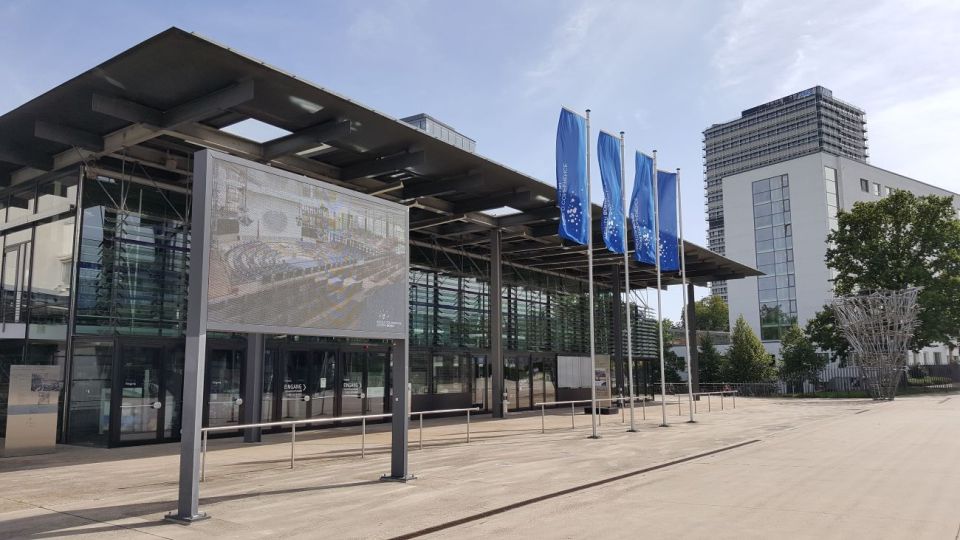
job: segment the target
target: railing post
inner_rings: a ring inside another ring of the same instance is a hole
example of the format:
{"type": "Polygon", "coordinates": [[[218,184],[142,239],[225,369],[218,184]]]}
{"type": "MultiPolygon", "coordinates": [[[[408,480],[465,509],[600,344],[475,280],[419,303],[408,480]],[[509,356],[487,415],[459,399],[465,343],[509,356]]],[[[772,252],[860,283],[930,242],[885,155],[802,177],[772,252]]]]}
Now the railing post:
{"type": "Polygon", "coordinates": [[[291,439],[291,447],[290,464],[290,468],[293,469],[295,464],[295,453],[296,431],[296,424],[292,424],[291,439]]]}
{"type": "Polygon", "coordinates": [[[625,411],[623,402],[623,398],[622,394],[619,398],[621,413],[621,423],[625,423],[625,411]]]}
{"type": "Polygon", "coordinates": [[[720,393],[721,405],[721,410],[724,410],[724,393],[722,392],[720,393]]]}
{"type": "Polygon", "coordinates": [[[545,432],[545,407],[544,403],[541,403],[541,433],[544,434],[545,432]]]}
{"type": "Polygon", "coordinates": [[[708,393],[708,412],[712,411],[711,401],[711,397],[708,393]]]}
{"type": "Polygon", "coordinates": [[[646,394],[644,394],[641,402],[642,406],[642,416],[643,420],[646,420],[645,407],[646,398],[646,394]]]}
{"type": "Polygon", "coordinates": [[[676,394],[678,399],[678,416],[682,416],[682,410],[680,394],[676,394]]]}
{"type": "Polygon", "coordinates": [[[424,413],[420,412],[419,419],[419,449],[422,450],[423,448],[423,414],[424,413]]]}
{"type": "Polygon", "coordinates": [[[575,429],[575,403],[571,402],[571,423],[572,421],[571,429],[575,429]]]}
{"type": "Polygon", "coordinates": [[[205,468],[207,448],[207,441],[208,435],[206,431],[202,431],[202,445],[201,468],[201,475],[200,480],[201,482],[205,481],[205,468]]]}
{"type": "MultiPolygon", "coordinates": [[[[697,414],[697,399],[693,399],[692,402],[693,407],[694,409],[694,413],[697,414]]],[[[695,397],[700,394],[694,394],[695,397]]]]}
{"type": "Polygon", "coordinates": [[[733,407],[735,410],[736,406],[736,391],[734,391],[732,393],[733,407]]]}
{"type": "Polygon", "coordinates": [[[470,441],[470,428],[471,410],[467,408],[467,443],[471,442],[470,441]]]}
{"type": "Polygon", "coordinates": [[[365,444],[366,424],[366,420],[365,416],[362,420],[362,427],[361,450],[361,458],[363,459],[365,456],[365,444]]]}

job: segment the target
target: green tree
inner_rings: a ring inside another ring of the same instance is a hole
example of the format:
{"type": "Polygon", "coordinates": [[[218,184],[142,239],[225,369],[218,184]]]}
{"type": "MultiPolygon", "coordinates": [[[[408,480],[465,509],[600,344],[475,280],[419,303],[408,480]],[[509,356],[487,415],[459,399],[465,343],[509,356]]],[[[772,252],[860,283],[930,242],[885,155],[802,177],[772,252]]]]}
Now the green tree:
{"type": "MultiPolygon", "coordinates": [[[[729,332],[729,309],[728,305],[721,296],[710,295],[695,302],[695,323],[698,330],[719,331],[729,332]]],[[[684,310],[681,313],[681,326],[685,325],[684,310]]]]}
{"type": "Polygon", "coordinates": [[[764,382],[771,379],[773,374],[769,355],[764,348],[761,342],[741,314],[735,323],[731,338],[731,346],[727,353],[727,372],[723,375],[728,382],[764,382]]]}
{"type": "Polygon", "coordinates": [[[828,351],[831,359],[839,362],[841,366],[845,364],[850,352],[850,345],[839,329],[833,307],[826,304],[814,317],[808,321],[805,327],[805,333],[811,342],[824,351],[828,351]]]}
{"type": "Polygon", "coordinates": [[[711,337],[707,334],[703,334],[699,340],[699,353],[698,360],[699,364],[698,369],[700,381],[704,383],[718,382],[722,382],[722,375],[725,370],[725,365],[726,359],[716,348],[711,337]]]}
{"type": "MultiPolygon", "coordinates": [[[[826,264],[836,271],[834,286],[837,295],[881,289],[898,290],[913,286],[923,287],[917,300],[920,308],[919,321],[912,345],[915,351],[934,342],[956,345],[960,326],[960,245],[960,224],[950,196],[916,196],[906,191],[897,191],[881,200],[855,204],[850,212],[839,212],[837,229],[829,234],[826,264]]],[[[843,339],[834,325],[834,341],[843,339]]]]}
{"type": "Polygon", "coordinates": [[[781,338],[781,357],[779,367],[780,377],[786,381],[801,384],[805,381],[816,382],[818,373],[826,363],[826,358],[818,354],[814,346],[797,325],[792,325],[781,338]]]}

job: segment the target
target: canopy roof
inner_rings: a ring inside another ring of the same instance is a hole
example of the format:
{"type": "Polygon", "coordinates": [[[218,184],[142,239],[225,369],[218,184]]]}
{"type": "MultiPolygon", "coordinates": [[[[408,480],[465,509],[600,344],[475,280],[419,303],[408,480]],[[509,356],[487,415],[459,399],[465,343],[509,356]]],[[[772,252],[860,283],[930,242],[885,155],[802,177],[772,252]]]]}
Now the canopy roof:
{"type": "MultiPolygon", "coordinates": [[[[125,171],[155,182],[189,187],[193,152],[208,147],[405,204],[409,207],[412,242],[469,256],[487,257],[492,229],[502,231],[502,254],[504,264],[577,279],[587,278],[585,247],[566,244],[558,237],[554,187],[494,161],[452,145],[396,119],[192,33],[172,27],[0,117],[0,183],[8,191],[41,178],[46,173],[82,163],[103,171],[125,171]],[[250,118],[290,132],[271,141],[254,141],[222,130],[250,118]],[[507,206],[520,212],[497,217],[487,211],[507,206]]],[[[688,279],[696,284],[761,275],[757,270],[685,241],[688,279]]],[[[606,252],[599,234],[600,207],[593,205],[595,266],[622,265],[622,256],[606,252]]],[[[633,262],[630,279],[632,287],[656,286],[654,268],[633,262]]],[[[679,283],[679,274],[663,274],[663,284],[679,283]]],[[[596,280],[602,284],[613,272],[597,269],[596,280]]]]}

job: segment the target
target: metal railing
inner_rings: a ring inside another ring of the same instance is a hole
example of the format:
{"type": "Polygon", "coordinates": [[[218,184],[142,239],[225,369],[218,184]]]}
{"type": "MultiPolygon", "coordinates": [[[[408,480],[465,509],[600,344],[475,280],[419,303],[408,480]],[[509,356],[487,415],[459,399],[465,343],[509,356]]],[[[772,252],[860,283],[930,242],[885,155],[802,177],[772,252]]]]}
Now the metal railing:
{"type": "MultiPolygon", "coordinates": [[[[579,403],[591,403],[590,399],[584,400],[555,401],[551,402],[539,402],[534,404],[535,407],[539,406],[541,409],[541,433],[545,433],[545,407],[570,404],[571,420],[571,429],[575,429],[575,405],[579,403]]],[[[630,398],[625,396],[619,396],[615,398],[601,398],[596,400],[596,402],[618,402],[620,406],[621,418],[621,422],[625,422],[625,410],[624,403],[630,401],[630,398]]],[[[641,402],[643,419],[646,419],[645,408],[646,399],[641,396],[635,396],[633,400],[641,402]]],[[[598,422],[601,426],[603,414],[598,414],[598,422]]]]}
{"type": "MultiPolygon", "coordinates": [[[[290,468],[294,469],[296,457],[296,425],[304,425],[337,422],[361,422],[361,458],[365,458],[365,445],[367,420],[392,418],[392,413],[325,418],[316,418],[282,421],[265,422],[201,428],[201,482],[205,480],[206,459],[209,439],[208,433],[215,432],[235,431],[245,429],[252,429],[290,426],[291,430],[290,453],[290,468]]],[[[423,417],[427,415],[450,414],[461,412],[466,412],[467,417],[466,432],[466,442],[470,443],[470,424],[471,412],[479,411],[478,407],[449,409],[411,412],[410,416],[419,416],[419,449],[423,450],[423,417]]]]}
{"type": "MultiPolygon", "coordinates": [[[[712,411],[711,396],[720,395],[721,410],[724,410],[724,395],[730,395],[732,399],[732,403],[734,410],[736,407],[736,396],[738,392],[737,390],[722,390],[724,391],[706,392],[700,392],[692,394],[695,396],[707,396],[708,408],[708,412],[712,411]]],[[[693,400],[695,414],[697,411],[697,400],[693,400]]]]}

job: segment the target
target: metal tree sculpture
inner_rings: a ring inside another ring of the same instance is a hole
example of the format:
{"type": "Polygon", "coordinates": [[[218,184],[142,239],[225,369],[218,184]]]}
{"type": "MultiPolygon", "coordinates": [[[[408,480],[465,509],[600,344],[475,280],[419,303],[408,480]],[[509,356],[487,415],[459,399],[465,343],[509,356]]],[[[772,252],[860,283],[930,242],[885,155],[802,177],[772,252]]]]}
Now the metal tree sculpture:
{"type": "Polygon", "coordinates": [[[897,291],[882,290],[869,293],[836,298],[833,303],[838,321],[844,335],[852,347],[854,363],[860,367],[865,382],[873,399],[893,400],[896,392],[916,325],[918,311],[917,298],[920,288],[913,287],[897,291]]]}

